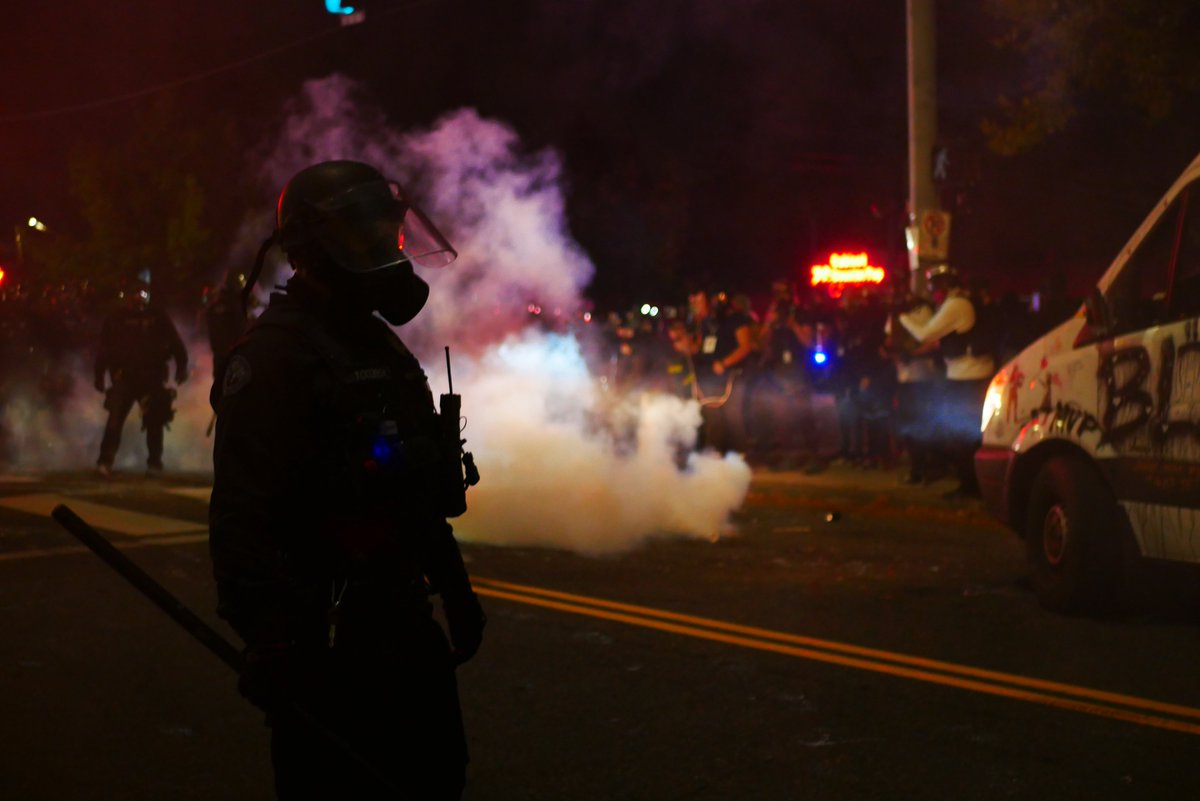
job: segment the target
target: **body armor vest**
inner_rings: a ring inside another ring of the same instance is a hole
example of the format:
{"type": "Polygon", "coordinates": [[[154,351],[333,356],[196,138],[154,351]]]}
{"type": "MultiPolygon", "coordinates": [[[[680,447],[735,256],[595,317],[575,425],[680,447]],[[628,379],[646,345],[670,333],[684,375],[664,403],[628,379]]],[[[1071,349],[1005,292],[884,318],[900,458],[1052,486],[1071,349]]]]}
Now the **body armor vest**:
{"type": "Polygon", "coordinates": [[[940,346],[943,358],[948,359],[955,359],[970,355],[980,355],[986,353],[985,349],[980,347],[979,339],[980,325],[978,315],[978,308],[973,300],[968,300],[971,304],[976,317],[972,327],[965,332],[952,332],[944,336],[940,342],[940,346]]]}
{"type": "Polygon", "coordinates": [[[335,336],[321,320],[296,308],[268,308],[253,327],[278,327],[302,338],[317,354],[326,369],[314,389],[318,416],[316,430],[298,435],[314,437],[321,472],[312,483],[332,501],[322,505],[333,513],[335,519],[314,522],[327,532],[340,556],[369,558],[399,551],[408,552],[416,543],[396,541],[398,536],[432,517],[447,517],[440,501],[447,474],[453,472],[461,477],[461,467],[439,440],[439,422],[425,375],[416,359],[384,323],[370,318],[349,343],[335,336]]]}
{"type": "Polygon", "coordinates": [[[970,354],[972,350],[972,342],[971,331],[965,333],[953,332],[944,336],[940,341],[940,345],[943,357],[947,359],[956,359],[970,354]]]}

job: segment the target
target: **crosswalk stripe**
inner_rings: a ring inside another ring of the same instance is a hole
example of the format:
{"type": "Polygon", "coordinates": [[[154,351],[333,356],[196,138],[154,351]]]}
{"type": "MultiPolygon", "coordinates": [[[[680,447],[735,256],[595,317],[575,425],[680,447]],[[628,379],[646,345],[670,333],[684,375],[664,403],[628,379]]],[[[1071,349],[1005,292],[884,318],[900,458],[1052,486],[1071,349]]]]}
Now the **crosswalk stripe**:
{"type": "Polygon", "coordinates": [[[95,528],[137,537],[198,532],[207,530],[207,524],[141,513],[56,494],[47,493],[4,497],[0,499],[0,506],[22,512],[47,517],[56,506],[64,504],[95,528]]]}

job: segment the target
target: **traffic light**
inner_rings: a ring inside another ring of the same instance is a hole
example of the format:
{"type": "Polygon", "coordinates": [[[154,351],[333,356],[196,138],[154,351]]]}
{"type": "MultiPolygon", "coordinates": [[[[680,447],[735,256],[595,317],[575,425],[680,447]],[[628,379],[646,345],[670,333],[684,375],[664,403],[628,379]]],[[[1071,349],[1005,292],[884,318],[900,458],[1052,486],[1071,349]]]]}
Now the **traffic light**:
{"type": "Polygon", "coordinates": [[[344,0],[325,0],[325,8],[328,13],[338,17],[340,25],[344,27],[358,24],[365,20],[365,11],[358,7],[345,4],[344,0]]]}

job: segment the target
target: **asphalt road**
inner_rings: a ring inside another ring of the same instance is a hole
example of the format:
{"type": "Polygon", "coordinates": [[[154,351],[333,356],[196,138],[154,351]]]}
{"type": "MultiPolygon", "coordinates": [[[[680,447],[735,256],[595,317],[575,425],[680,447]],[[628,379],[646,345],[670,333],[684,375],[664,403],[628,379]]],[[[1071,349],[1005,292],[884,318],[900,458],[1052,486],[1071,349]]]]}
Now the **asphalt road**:
{"type": "MultiPolygon", "coordinates": [[[[591,558],[554,550],[465,545],[466,557],[491,618],[483,651],[459,672],[473,761],[466,798],[472,801],[523,799],[1194,799],[1200,796],[1200,684],[1196,680],[1200,651],[1191,573],[1148,571],[1129,605],[1106,619],[1061,618],[1041,611],[1028,588],[1020,543],[974,505],[943,501],[940,486],[901,488],[896,474],[835,469],[818,477],[760,472],[730,530],[712,541],[663,538],[618,557],[591,558]]],[[[0,799],[270,799],[267,735],[258,713],[239,698],[230,671],[45,517],[55,503],[67,502],[218,630],[205,538],[206,476],[100,482],[84,475],[0,477],[0,680],[4,700],[0,720],[0,799]]]]}

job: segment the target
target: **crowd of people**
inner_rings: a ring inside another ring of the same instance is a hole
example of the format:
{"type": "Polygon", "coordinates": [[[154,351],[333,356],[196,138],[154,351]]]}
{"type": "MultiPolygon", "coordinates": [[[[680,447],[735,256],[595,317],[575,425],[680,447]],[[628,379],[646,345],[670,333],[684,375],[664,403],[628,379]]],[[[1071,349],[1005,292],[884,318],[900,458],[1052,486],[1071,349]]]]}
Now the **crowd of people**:
{"type": "Polygon", "coordinates": [[[944,264],[928,271],[926,294],[868,286],[848,287],[836,295],[824,290],[801,294],[793,284],[778,280],[758,309],[747,295],[700,290],[689,293],[686,304],[662,308],[646,307],[607,317],[606,379],[623,390],[648,389],[696,399],[702,407],[700,446],[745,454],[752,465],[819,472],[835,461],[872,469],[907,465],[906,481],[917,485],[952,476],[960,482],[950,495],[977,494],[972,460],[980,434],[980,419],[985,390],[996,370],[1030,342],[1069,316],[1077,306],[1060,287],[1025,299],[1012,294],[996,300],[982,283],[970,281],[944,264]],[[827,433],[836,423],[837,439],[827,433]]]}
{"type": "MultiPolygon", "coordinates": [[[[1034,304],[1011,294],[997,301],[980,282],[968,282],[953,269],[943,266],[929,271],[927,296],[872,286],[847,288],[838,295],[777,281],[757,305],[747,295],[697,289],[676,306],[642,308],[608,316],[600,325],[605,345],[592,366],[615,391],[652,390],[698,400],[703,420],[697,447],[744,453],[752,465],[819,472],[835,461],[869,469],[906,465],[909,483],[927,483],[946,475],[960,479],[959,494],[976,492],[972,463],[984,391],[995,370],[1032,340],[1073,312],[1076,305],[1060,290],[1038,295],[1034,304]]],[[[149,471],[161,470],[161,424],[170,419],[167,361],[176,361],[176,381],[187,377],[187,353],[169,318],[148,304],[148,285],[135,280],[123,288],[114,307],[86,284],[54,284],[34,291],[15,286],[0,291],[0,403],[21,391],[52,411],[64,406],[80,364],[68,356],[95,357],[96,386],[105,393],[110,419],[97,464],[102,473],[112,466],[121,428],[133,405],[141,404],[150,446],[149,471]],[[146,387],[127,387],[129,377],[145,372],[152,379],[146,387]]],[[[208,333],[213,353],[227,353],[248,317],[240,302],[245,276],[232,271],[203,294],[194,327],[208,333]]]]}

